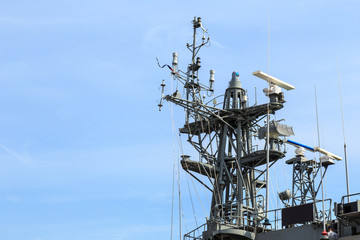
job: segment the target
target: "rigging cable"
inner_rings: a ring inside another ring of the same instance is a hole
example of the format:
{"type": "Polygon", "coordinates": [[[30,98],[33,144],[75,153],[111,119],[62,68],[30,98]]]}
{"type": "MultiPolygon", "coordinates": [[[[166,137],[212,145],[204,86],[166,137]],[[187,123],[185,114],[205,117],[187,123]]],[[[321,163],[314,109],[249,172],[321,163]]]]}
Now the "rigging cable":
{"type": "Polygon", "coordinates": [[[339,91],[340,102],[341,108],[342,126],[343,135],[344,141],[344,153],[345,163],[346,177],[347,195],[347,201],[350,202],[350,197],[349,180],[348,169],[347,152],[346,146],[345,129],[344,124],[343,107],[342,96],[341,91],[340,76],[339,63],[337,62],[338,79],[339,91]]]}
{"type": "Polygon", "coordinates": [[[191,202],[193,214],[194,216],[196,227],[197,228],[198,228],[198,224],[197,220],[194,206],[192,197],[190,187],[188,178],[189,178],[188,174],[187,177],[186,177],[188,189],[191,202]]]}
{"type": "MultiPolygon", "coordinates": [[[[176,160],[175,156],[174,155],[173,168],[173,175],[172,192],[172,202],[171,219],[171,240],[172,240],[173,232],[173,224],[174,206],[174,202],[175,178],[176,160]]],[[[172,127],[173,135],[174,137],[174,127],[173,112],[173,108],[171,103],[170,102],[168,103],[170,114],[171,112],[172,127]]],[[[175,154],[175,141],[173,138],[173,154],[175,154]]],[[[171,91],[172,92],[173,85],[172,81],[170,81],[170,85],[171,91]]],[[[157,58],[156,59],[159,66],[159,67],[163,68],[165,65],[161,67],[157,58]]]]}
{"type": "MultiPolygon", "coordinates": [[[[215,172],[215,176],[214,183],[211,179],[208,172],[207,173],[206,169],[203,169],[210,182],[213,186],[214,187],[215,182],[216,184],[216,170],[215,172]]],[[[210,205],[210,202],[208,196],[206,192],[206,189],[204,189],[205,191],[205,195],[209,205],[210,205]]],[[[188,128],[189,134],[193,135],[192,134],[191,129],[190,126],[190,125],[188,122],[187,126],[188,124],[188,128]]],[[[192,146],[193,144],[194,148],[193,150],[195,155],[196,155],[195,149],[196,149],[195,145],[194,145],[191,140],[190,142],[192,146]]],[[[198,165],[199,173],[201,174],[202,170],[201,172],[200,164],[198,165]]],[[[199,199],[201,203],[202,204],[201,200],[200,199],[199,197],[199,199]]],[[[215,197],[215,199],[217,205],[217,201],[215,197]]],[[[210,175],[212,175],[211,172],[210,170],[210,175]]],[[[209,135],[210,133],[210,128],[209,130],[209,135]]],[[[220,192],[218,195],[220,196],[220,192]]],[[[205,215],[207,215],[206,213],[205,211],[205,215]]],[[[202,129],[204,130],[203,126],[202,129]]],[[[218,190],[217,192],[219,192],[218,190]]],[[[199,156],[200,158],[200,155],[199,156]]],[[[194,186],[195,188],[195,185],[194,186]]],[[[196,191],[196,188],[195,189],[196,191]]],[[[215,188],[214,189],[215,191],[215,188]]]]}
{"type": "MultiPolygon", "coordinates": [[[[173,137],[175,137],[175,124],[173,110],[172,105],[173,104],[169,103],[169,108],[171,115],[172,123],[173,137]]],[[[179,192],[179,213],[180,211],[181,205],[180,180],[180,168],[178,163],[178,172],[179,176],[178,180],[179,192]]],[[[205,214],[207,216],[205,209],[201,200],[198,193],[192,178],[191,177],[192,185],[193,185],[197,196],[201,204],[205,214]]],[[[182,155],[183,155],[183,149],[181,139],[182,138],[177,135],[179,134],[176,134],[177,141],[182,155]]],[[[195,216],[195,221],[197,225],[197,222],[196,218],[195,216]]],[[[180,233],[181,231],[181,224],[180,226],[180,233]]],[[[175,145],[175,140],[173,142],[175,145]]],[[[174,160],[174,164],[175,166],[175,162],[174,160]]],[[[191,200],[192,202],[192,197],[191,200]]],[[[175,148],[175,146],[173,147],[175,148]]],[[[175,151],[175,149],[173,150],[175,151]]],[[[180,218],[181,219],[181,215],[180,218]]],[[[179,221],[181,222],[181,220],[179,221]]],[[[179,164],[179,161],[178,162],[179,164]]],[[[190,194],[191,196],[191,193],[190,194]]]]}
{"type": "Polygon", "coordinates": [[[173,167],[173,174],[172,189],[172,200],[171,215],[171,236],[170,240],[172,240],[173,232],[173,215],[174,209],[173,211],[174,207],[174,191],[175,185],[174,187],[175,179],[175,162],[174,160],[173,167]]]}
{"type": "Polygon", "coordinates": [[[174,72],[173,68],[172,68],[167,64],[163,64],[165,65],[161,66],[157,57],[156,56],[157,63],[160,68],[164,68],[166,66],[173,72],[174,72]]]}
{"type": "MultiPolygon", "coordinates": [[[[321,186],[322,196],[322,202],[323,220],[323,230],[326,231],[325,224],[325,211],[324,194],[323,177],[322,161],[321,157],[321,153],[320,152],[318,153],[319,157],[320,165],[321,183],[320,181],[321,186]]],[[[318,145],[320,149],[320,139],[319,124],[318,113],[317,98],[316,89],[316,85],[314,86],[315,94],[315,99],[316,111],[317,129],[318,145]]]]}
{"type": "MultiPolygon", "coordinates": [[[[179,204],[179,220],[180,236],[180,240],[181,238],[181,197],[180,182],[180,178],[179,163],[178,164],[178,176],[177,180],[178,182],[178,186],[179,204]]],[[[168,104],[170,113],[171,113],[172,126],[173,134],[173,154],[175,154],[175,140],[174,138],[175,134],[175,130],[173,112],[172,104],[169,102],[168,104]]],[[[176,159],[175,157],[174,160],[174,164],[175,166],[176,159]]],[[[171,83],[171,87],[172,89],[172,85],[171,83]]],[[[180,161],[176,161],[178,162],[180,161]]]]}
{"type": "MultiPolygon", "coordinates": [[[[265,208],[266,214],[266,218],[268,218],[268,210],[269,203],[268,205],[269,199],[269,162],[270,154],[269,137],[270,127],[269,122],[270,124],[269,108],[270,100],[270,96],[268,96],[267,101],[267,129],[266,144],[267,148],[266,157],[266,203],[265,208]]],[[[268,86],[270,89],[270,78],[269,80],[270,72],[270,12],[268,15],[268,43],[267,60],[268,80],[268,86]]]]}
{"type": "MultiPolygon", "coordinates": [[[[207,216],[206,211],[199,195],[195,185],[193,181],[193,178],[191,178],[192,184],[199,200],[206,216],[207,216]]],[[[191,130],[188,122],[187,126],[188,125],[189,134],[191,134],[191,130]]],[[[179,138],[179,143],[182,149],[182,147],[181,138],[179,138]]],[[[186,161],[185,163],[188,169],[188,167],[186,161]]],[[[199,166],[199,170],[200,172],[200,168],[199,166]]],[[[207,174],[206,170],[205,173],[207,174]]],[[[194,151],[195,153],[195,150],[194,151]]]]}
{"type": "MultiPolygon", "coordinates": [[[[179,226],[180,238],[181,240],[182,232],[182,220],[181,216],[183,216],[183,219],[185,219],[184,214],[181,203],[181,187],[180,180],[181,182],[180,176],[179,155],[178,158],[178,162],[177,160],[178,166],[178,176],[177,181],[178,179],[179,199],[179,226]]],[[[169,103],[169,111],[170,109],[172,123],[173,137],[174,139],[176,135],[177,140],[182,156],[183,154],[183,150],[181,142],[181,138],[176,134],[175,134],[176,130],[175,129],[175,123],[174,119],[173,108],[171,103],[169,103]]],[[[160,67],[162,68],[166,66],[171,70],[174,71],[170,66],[166,64],[161,67],[158,61],[159,68],[160,67]]],[[[175,141],[173,138],[173,151],[175,152],[175,141]]],[[[191,203],[193,203],[191,193],[189,190],[191,201],[191,203]]],[[[173,84],[171,80],[171,92],[173,88],[173,84]]],[[[196,224],[197,226],[197,220],[194,214],[196,224]]],[[[185,228],[187,229],[186,222],[185,224],[185,228]]],[[[176,91],[178,87],[176,84],[176,91]]],[[[172,66],[174,67],[175,70],[176,68],[176,66],[172,66]]],[[[171,78],[173,78],[173,75],[171,75],[171,78]]],[[[175,162],[174,160],[174,164],[175,166],[175,162]]],[[[193,209],[194,211],[194,206],[193,209]]]]}
{"type": "Polygon", "coordinates": [[[181,202],[181,196],[180,181],[180,173],[179,160],[178,162],[178,186],[179,202],[179,228],[180,238],[178,239],[181,239],[182,235],[181,226],[182,228],[181,215],[181,207],[182,209],[181,202]]]}
{"type": "Polygon", "coordinates": [[[191,177],[192,184],[196,193],[197,196],[202,207],[205,214],[206,218],[208,217],[206,211],[202,202],[199,195],[193,180],[191,177]]]}
{"type": "MultiPolygon", "coordinates": [[[[195,150],[196,148],[193,142],[192,141],[192,137],[188,140],[193,147],[194,156],[198,154],[196,152],[195,150]]],[[[194,183],[193,184],[194,188],[198,196],[200,202],[204,210],[206,217],[207,215],[205,209],[201,200],[197,192],[197,190],[194,183]]],[[[208,172],[204,169],[203,169],[209,180],[212,185],[214,186],[213,182],[212,182],[210,177],[209,176],[208,172]]],[[[191,129],[189,123],[187,124],[189,133],[189,135],[193,135],[191,131],[191,129]]],[[[204,190],[205,194],[208,204],[210,204],[209,201],[209,199],[205,188],[204,190]]],[[[200,164],[198,164],[199,173],[203,176],[202,171],[200,167],[200,164]]],[[[200,153],[199,156],[199,163],[201,159],[200,153]]],[[[201,182],[204,186],[206,186],[205,184],[201,182]]],[[[199,182],[199,179],[198,180],[199,182]]]]}
{"type": "MultiPolygon", "coordinates": [[[[324,175],[324,191],[325,195],[324,199],[328,198],[327,197],[327,186],[326,182],[327,183],[326,179],[326,175],[324,175]]],[[[324,127],[321,128],[322,140],[322,148],[325,149],[325,144],[324,131],[324,127]]],[[[321,125],[324,126],[323,121],[321,125]]]]}
{"type": "MultiPolygon", "coordinates": [[[[199,136],[199,142],[201,147],[203,148],[205,147],[202,147],[203,140],[205,140],[207,134],[209,134],[209,137],[211,133],[209,128],[209,133],[206,133],[205,129],[204,128],[203,120],[204,120],[202,116],[200,120],[202,131],[204,134],[205,132],[205,135],[203,139],[201,139],[201,134],[197,135],[199,136]]],[[[207,193],[207,192],[204,188],[205,192],[205,195],[209,205],[210,205],[210,203],[207,193]]],[[[208,146],[206,148],[202,150],[202,152],[206,152],[207,157],[208,159],[208,154],[207,150],[208,146]]],[[[201,155],[203,154],[199,154],[199,160],[200,162],[203,156],[201,155]]],[[[208,176],[209,176],[209,175],[205,169],[204,169],[207,175],[208,176]]],[[[212,183],[211,179],[208,177],[208,178],[210,182],[211,183],[212,183]]],[[[200,169],[200,164],[199,166],[199,171],[200,169]]],[[[211,141],[208,143],[211,144],[211,141]]],[[[209,122],[208,123],[209,125],[209,122]]],[[[209,126],[210,128],[210,125],[209,126]]]]}

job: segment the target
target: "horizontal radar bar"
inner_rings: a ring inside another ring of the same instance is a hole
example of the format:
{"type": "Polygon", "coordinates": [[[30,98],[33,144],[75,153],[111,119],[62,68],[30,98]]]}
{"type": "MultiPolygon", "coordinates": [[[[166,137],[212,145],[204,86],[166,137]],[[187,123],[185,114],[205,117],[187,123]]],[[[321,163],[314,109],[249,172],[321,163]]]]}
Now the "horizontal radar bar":
{"type": "Polygon", "coordinates": [[[283,142],[290,144],[294,146],[301,147],[302,147],[312,152],[319,152],[327,156],[337,160],[342,160],[342,158],[341,157],[334,154],[323,149],[319,147],[317,147],[313,148],[300,143],[298,143],[294,141],[287,139],[283,142]]]}
{"type": "Polygon", "coordinates": [[[327,151],[318,147],[313,148],[316,150],[314,151],[317,151],[323,154],[333,158],[339,161],[343,159],[341,157],[327,151]]]}
{"type": "Polygon", "coordinates": [[[313,152],[315,152],[315,149],[313,148],[300,143],[298,143],[294,141],[287,139],[285,142],[294,146],[302,147],[313,152]]]}
{"type": "Polygon", "coordinates": [[[260,71],[257,71],[253,72],[253,75],[258,77],[262,79],[280,87],[287,90],[291,90],[295,89],[295,87],[274,77],[271,76],[259,70],[260,71]]]}

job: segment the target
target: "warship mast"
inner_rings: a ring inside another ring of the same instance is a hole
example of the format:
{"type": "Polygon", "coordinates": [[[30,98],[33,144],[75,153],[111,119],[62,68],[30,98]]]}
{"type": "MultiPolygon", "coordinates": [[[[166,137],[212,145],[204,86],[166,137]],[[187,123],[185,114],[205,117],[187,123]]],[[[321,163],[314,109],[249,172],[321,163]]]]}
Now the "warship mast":
{"type": "Polygon", "coordinates": [[[188,155],[181,155],[181,166],[192,177],[209,190],[212,196],[209,217],[203,225],[184,235],[184,240],[240,240],[252,239],[261,240],[272,239],[276,240],[293,239],[327,239],[327,232],[321,232],[326,223],[339,228],[338,232],[345,236],[349,236],[347,228],[359,227],[360,234],[360,201],[344,204],[344,196],[339,204],[335,203],[335,215],[339,221],[331,221],[331,199],[317,199],[317,195],[328,167],[334,164],[334,160],[341,160],[342,158],[319,147],[311,147],[286,139],[295,133],[291,127],[270,119],[269,115],[283,108],[285,101],[282,89],[293,90],[293,86],[267,74],[260,71],[253,72],[253,75],[266,81],[269,86],[263,90],[268,99],[268,103],[250,106],[246,90],[242,88],[239,71],[233,72],[223,98],[222,102],[217,103],[218,96],[209,101],[205,99],[214,94],[215,70],[210,70],[209,86],[200,83],[199,74],[201,60],[198,54],[201,48],[209,43],[210,39],[200,17],[193,17],[193,36],[192,43],[186,45],[193,57],[185,72],[178,68],[178,53],[173,53],[172,67],[166,64],[158,67],[164,68],[166,66],[170,69],[172,78],[183,86],[184,99],[177,88],[174,93],[166,95],[164,91],[166,85],[164,80],[161,85],[162,95],[158,106],[161,111],[164,99],[185,109],[185,123],[179,130],[180,134],[187,137],[188,143],[197,150],[200,160],[194,160],[188,155]],[[286,161],[293,169],[292,191],[287,190],[278,194],[284,204],[284,208],[270,210],[265,208],[268,204],[265,199],[269,199],[267,186],[265,178],[270,168],[280,159],[285,157],[285,144],[296,146],[295,157],[286,161]],[[308,160],[305,156],[305,151],[318,152],[325,155],[318,160],[308,160]],[[253,144],[253,139],[267,140],[262,149],[253,144]],[[196,34],[202,30],[201,42],[197,43],[196,34]],[[330,202],[328,211],[324,207],[324,201],[330,202]],[[318,211],[319,202],[323,205],[322,210],[318,211]],[[270,221],[269,212],[275,216],[270,221]],[[280,220],[282,228],[276,228],[280,220]],[[316,184],[318,178],[322,178],[320,183],[316,184]],[[264,126],[259,124],[266,119],[264,126]],[[203,175],[202,179],[196,175],[203,175]]]}
{"type": "MultiPolygon", "coordinates": [[[[178,64],[177,60],[178,54],[173,53],[173,66],[171,73],[175,80],[183,84],[187,99],[182,99],[178,90],[173,94],[164,96],[163,98],[180,106],[186,110],[185,124],[180,130],[181,134],[187,135],[188,141],[198,152],[201,157],[201,161],[192,161],[188,155],[182,156],[181,164],[184,170],[188,172],[204,185],[207,185],[194,176],[194,172],[208,177],[213,186],[206,186],[212,193],[210,216],[207,223],[207,231],[205,235],[213,236],[216,231],[215,238],[221,239],[224,235],[247,235],[253,239],[255,232],[265,228],[261,222],[265,217],[264,209],[265,197],[261,194],[261,190],[267,188],[265,180],[267,149],[269,147],[269,157],[270,167],[278,160],[286,156],[281,149],[281,141],[278,141],[278,135],[287,136],[293,134],[292,129],[284,127],[283,134],[276,131],[271,132],[269,139],[270,144],[263,149],[254,149],[252,139],[259,132],[258,123],[266,117],[268,110],[272,113],[283,108],[284,99],[280,88],[273,84],[266,91],[270,101],[269,106],[266,104],[249,106],[246,91],[241,87],[240,76],[238,72],[233,72],[224,96],[222,108],[205,104],[205,94],[201,97],[201,92],[213,93],[214,70],[210,71],[209,88],[199,82],[198,71],[201,66],[200,57],[196,57],[200,49],[211,40],[205,37],[206,30],[202,26],[201,18],[194,18],[193,23],[194,34],[192,44],[187,44],[187,48],[192,52],[192,60],[185,73],[176,69],[178,64]],[[198,28],[203,31],[202,42],[196,46],[196,36],[198,28]]],[[[262,72],[257,72],[253,74],[261,76],[262,72]]],[[[266,138],[266,133],[259,138],[266,138]]],[[[274,126],[280,125],[273,122],[274,126]]]]}

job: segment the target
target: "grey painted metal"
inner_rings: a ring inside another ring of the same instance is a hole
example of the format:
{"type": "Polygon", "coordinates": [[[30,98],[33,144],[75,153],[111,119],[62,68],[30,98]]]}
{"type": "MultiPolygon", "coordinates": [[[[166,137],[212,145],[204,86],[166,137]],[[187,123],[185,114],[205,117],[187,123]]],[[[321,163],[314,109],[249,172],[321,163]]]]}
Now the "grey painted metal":
{"type": "MultiPolygon", "coordinates": [[[[218,238],[226,236],[255,236],[257,231],[262,231],[264,227],[261,222],[264,218],[264,199],[260,194],[261,190],[267,188],[264,177],[266,171],[263,167],[266,162],[267,144],[264,149],[255,151],[252,144],[253,135],[259,131],[258,122],[266,117],[269,109],[272,113],[282,108],[283,104],[276,101],[271,103],[249,107],[246,92],[241,86],[239,72],[233,72],[227,88],[224,95],[222,108],[216,108],[205,104],[201,91],[212,92],[215,71],[210,72],[210,88],[199,83],[198,73],[201,61],[197,55],[201,47],[207,44],[203,37],[201,44],[196,45],[196,33],[201,24],[201,18],[194,18],[193,24],[194,34],[192,44],[186,45],[192,53],[192,59],[186,72],[178,71],[172,73],[174,78],[183,84],[186,98],[182,99],[177,92],[162,97],[166,100],[174,103],[184,108],[186,112],[185,123],[184,127],[180,129],[180,133],[187,135],[188,141],[199,153],[201,158],[198,162],[190,160],[190,156],[184,155],[180,165],[202,184],[208,188],[212,188],[212,198],[210,212],[210,217],[207,223],[206,235],[218,238]],[[207,176],[212,186],[208,186],[192,173],[207,176]],[[224,224],[229,228],[226,233],[217,229],[224,224]]],[[[285,156],[279,146],[269,150],[269,161],[271,165],[281,158],[285,156]]],[[[173,65],[178,65],[177,54],[173,54],[173,65]]]]}
{"type": "Polygon", "coordinates": [[[295,206],[305,204],[309,202],[315,202],[317,193],[315,186],[315,178],[319,170],[317,162],[313,160],[309,160],[305,157],[301,155],[297,155],[296,157],[286,161],[286,163],[293,166],[293,173],[292,202],[292,206],[295,206]]]}
{"type": "Polygon", "coordinates": [[[316,225],[304,225],[299,227],[289,228],[283,229],[276,231],[261,233],[257,234],[256,239],[257,240],[305,240],[303,239],[310,240],[319,240],[321,236],[322,228],[322,226],[316,225]]]}
{"type": "MultiPolygon", "coordinates": [[[[183,127],[179,129],[180,134],[186,136],[188,142],[198,153],[200,157],[198,161],[191,160],[190,155],[183,155],[181,162],[182,168],[211,192],[212,196],[209,217],[205,224],[184,235],[184,239],[191,240],[213,240],[252,239],[256,240],[271,239],[277,240],[290,239],[320,239],[321,227],[318,223],[321,218],[325,219],[325,210],[320,214],[315,209],[315,221],[296,225],[286,228],[278,227],[281,218],[279,213],[280,209],[264,211],[265,200],[263,193],[268,191],[268,185],[265,180],[267,169],[271,168],[278,160],[285,157],[283,144],[285,140],[279,137],[294,135],[291,127],[269,120],[268,113],[272,114],[283,108],[284,98],[283,93],[275,91],[269,95],[269,103],[249,106],[246,91],[242,88],[239,72],[233,72],[227,88],[223,96],[222,107],[214,101],[205,101],[206,96],[212,96],[214,91],[215,71],[210,71],[209,87],[199,81],[199,70],[201,66],[201,59],[197,56],[201,48],[210,42],[210,38],[204,38],[207,31],[203,27],[201,19],[195,17],[193,21],[193,42],[186,47],[192,52],[191,62],[185,71],[179,70],[178,54],[174,52],[171,73],[174,80],[183,87],[184,96],[182,98],[178,89],[173,93],[164,95],[165,82],[161,83],[162,93],[159,109],[161,109],[163,99],[182,107],[185,111],[185,122],[183,127]],[[256,149],[252,142],[255,137],[268,142],[263,149],[256,149]],[[197,30],[203,31],[203,36],[200,43],[196,41],[197,30]],[[258,124],[266,118],[269,124],[264,126],[258,124]],[[269,219],[264,217],[270,215],[274,217],[269,219]],[[214,102],[210,107],[209,102],[214,102]]],[[[292,195],[292,206],[302,205],[310,202],[319,203],[317,196],[320,186],[315,184],[318,177],[323,178],[328,166],[332,165],[333,161],[324,159],[320,162],[309,160],[300,154],[286,162],[293,165],[293,183],[292,194],[287,191],[282,194],[282,201],[290,201],[292,195]],[[318,172],[324,170],[320,177],[318,172]]],[[[339,223],[343,230],[347,228],[347,224],[339,223]]],[[[358,225],[355,218],[352,224],[358,225]]]]}
{"type": "Polygon", "coordinates": [[[340,237],[339,240],[360,240],[360,235],[356,235],[358,236],[350,236],[344,237],[340,237]]]}

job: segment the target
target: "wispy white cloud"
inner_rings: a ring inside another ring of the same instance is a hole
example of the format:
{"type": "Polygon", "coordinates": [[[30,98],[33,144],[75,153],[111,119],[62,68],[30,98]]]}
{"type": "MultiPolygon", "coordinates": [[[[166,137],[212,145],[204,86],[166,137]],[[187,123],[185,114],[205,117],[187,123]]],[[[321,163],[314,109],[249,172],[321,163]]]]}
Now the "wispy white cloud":
{"type": "Polygon", "coordinates": [[[0,147],[6,152],[14,158],[20,162],[28,166],[34,167],[32,159],[27,155],[21,154],[12,149],[9,148],[2,144],[0,144],[0,147]]]}
{"type": "Polygon", "coordinates": [[[213,39],[210,40],[210,41],[212,45],[220,48],[226,48],[226,46],[217,41],[213,39]]]}

